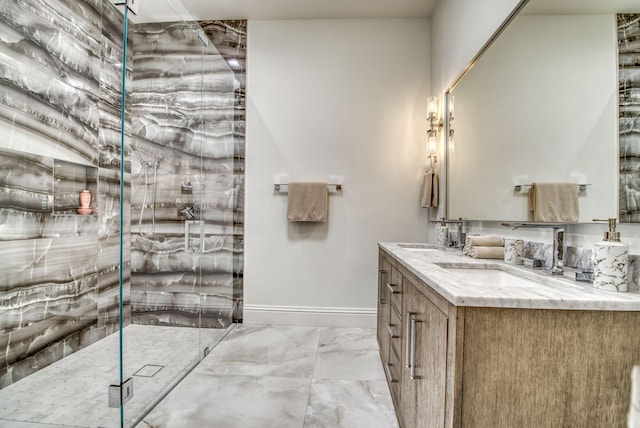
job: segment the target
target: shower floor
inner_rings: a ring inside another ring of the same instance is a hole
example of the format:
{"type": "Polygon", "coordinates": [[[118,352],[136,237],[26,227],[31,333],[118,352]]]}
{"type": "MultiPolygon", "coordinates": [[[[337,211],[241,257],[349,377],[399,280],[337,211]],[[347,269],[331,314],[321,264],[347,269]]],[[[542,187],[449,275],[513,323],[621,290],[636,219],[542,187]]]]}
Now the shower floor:
{"type": "MultiPolygon", "coordinates": [[[[38,428],[54,426],[94,427],[120,427],[120,408],[108,408],[108,388],[110,384],[117,384],[119,380],[119,334],[113,334],[5,388],[0,391],[0,428],[38,428]]],[[[205,347],[213,348],[230,329],[208,329],[139,325],[132,324],[125,327],[123,338],[125,378],[133,377],[133,396],[125,407],[125,420],[130,421],[149,408],[195,361],[205,347]]]]}

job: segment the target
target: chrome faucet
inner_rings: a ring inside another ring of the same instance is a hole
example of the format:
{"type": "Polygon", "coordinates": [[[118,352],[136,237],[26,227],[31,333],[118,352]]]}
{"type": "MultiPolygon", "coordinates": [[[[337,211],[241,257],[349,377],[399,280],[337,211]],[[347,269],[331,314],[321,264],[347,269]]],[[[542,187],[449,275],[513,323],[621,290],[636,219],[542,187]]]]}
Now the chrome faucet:
{"type": "Polygon", "coordinates": [[[464,222],[461,218],[460,220],[454,221],[450,221],[451,224],[455,224],[456,226],[456,240],[451,242],[450,246],[458,248],[463,248],[465,244],[466,237],[466,233],[463,232],[464,222]]]}
{"type": "Polygon", "coordinates": [[[444,217],[440,220],[435,220],[430,223],[435,223],[443,225],[446,224],[456,224],[456,234],[454,235],[455,239],[449,239],[446,246],[462,249],[464,247],[466,238],[466,233],[463,231],[465,219],[461,218],[457,220],[446,220],[444,217]]]}
{"type": "Polygon", "coordinates": [[[562,275],[564,270],[564,258],[566,246],[564,237],[565,233],[565,225],[555,224],[525,223],[502,223],[502,226],[510,227],[513,230],[520,228],[549,228],[553,229],[553,241],[552,260],[552,264],[548,271],[554,275],[562,275]]]}

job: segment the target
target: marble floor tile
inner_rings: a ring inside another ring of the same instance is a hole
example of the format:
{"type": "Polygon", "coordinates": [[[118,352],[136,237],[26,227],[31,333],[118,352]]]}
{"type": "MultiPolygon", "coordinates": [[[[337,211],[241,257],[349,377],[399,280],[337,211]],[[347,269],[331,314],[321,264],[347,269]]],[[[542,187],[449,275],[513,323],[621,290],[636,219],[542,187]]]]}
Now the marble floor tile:
{"type": "Polygon", "coordinates": [[[61,428],[61,425],[55,425],[36,423],[29,422],[11,421],[0,421],[0,427],[5,428],[61,428]]]}
{"type": "Polygon", "coordinates": [[[210,369],[211,373],[218,374],[237,374],[242,375],[305,378],[311,378],[313,372],[319,336],[319,329],[312,327],[270,326],[241,324],[236,327],[212,352],[201,364],[210,369]]]}
{"type": "Polygon", "coordinates": [[[310,383],[308,379],[227,375],[213,375],[196,369],[138,425],[142,427],[159,428],[215,427],[236,428],[302,428],[310,383]]]}
{"type": "MultiPolygon", "coordinates": [[[[60,427],[119,427],[119,409],[108,408],[108,385],[118,382],[119,355],[117,334],[113,334],[5,388],[0,390],[0,427],[11,427],[22,428],[21,423],[44,424],[51,424],[60,427]]],[[[163,369],[151,378],[134,376],[134,397],[125,405],[125,417],[130,420],[150,403],[197,357],[199,348],[213,345],[228,331],[220,329],[197,329],[193,328],[135,325],[127,325],[124,330],[124,362],[126,377],[131,376],[146,364],[164,365],[163,369]]]]}
{"type": "MultiPolygon", "coordinates": [[[[240,324],[234,327],[199,365],[136,426],[146,428],[216,427],[235,428],[342,428],[394,428],[398,426],[379,358],[375,330],[362,329],[293,327],[240,324]]],[[[43,370],[0,391],[0,427],[16,428],[83,427],[118,427],[119,410],[106,407],[105,383],[114,373],[115,335],[85,349],[93,351],[77,361],[72,360],[73,355],[82,356],[83,350],[58,362],[58,371],[43,370]]],[[[132,325],[125,332],[125,352],[138,352],[136,359],[130,356],[127,370],[131,374],[148,364],[166,365],[151,378],[139,377],[134,378],[134,398],[125,407],[125,416],[128,421],[138,412],[142,402],[149,402],[165,385],[163,377],[176,375],[173,361],[188,359],[183,352],[192,348],[194,340],[201,343],[215,341],[215,331],[178,328],[175,332],[168,328],[132,325]],[[159,348],[163,342],[169,346],[159,348]]]]}
{"type": "Polygon", "coordinates": [[[384,380],[385,376],[380,358],[375,334],[375,330],[363,329],[347,329],[325,328],[320,331],[318,350],[313,375],[313,379],[370,380],[384,380]]]}
{"type": "Polygon", "coordinates": [[[397,421],[386,381],[321,380],[313,379],[304,424],[304,428],[353,428],[357,427],[376,428],[394,428],[398,427],[397,421]]]}

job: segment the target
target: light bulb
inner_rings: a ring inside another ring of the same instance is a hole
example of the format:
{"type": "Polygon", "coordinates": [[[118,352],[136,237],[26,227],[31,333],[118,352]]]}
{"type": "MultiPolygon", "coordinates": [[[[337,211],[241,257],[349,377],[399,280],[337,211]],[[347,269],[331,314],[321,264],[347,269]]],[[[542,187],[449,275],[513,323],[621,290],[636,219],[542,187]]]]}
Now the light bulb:
{"type": "Polygon", "coordinates": [[[427,117],[431,119],[432,118],[437,118],[438,108],[438,101],[436,96],[432,96],[427,99],[427,117]]]}
{"type": "Polygon", "coordinates": [[[434,132],[429,132],[428,137],[427,145],[427,149],[429,154],[435,154],[437,148],[436,145],[436,136],[434,132]]]}

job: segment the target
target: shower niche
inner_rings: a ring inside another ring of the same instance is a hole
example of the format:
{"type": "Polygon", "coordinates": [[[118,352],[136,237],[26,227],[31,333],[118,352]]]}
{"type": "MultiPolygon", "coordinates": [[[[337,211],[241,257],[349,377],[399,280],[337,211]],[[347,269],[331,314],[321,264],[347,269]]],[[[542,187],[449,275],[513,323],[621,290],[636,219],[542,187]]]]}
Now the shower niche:
{"type": "Polygon", "coordinates": [[[54,159],[53,178],[53,214],[92,215],[97,215],[96,201],[98,169],[95,167],[54,159]],[[81,193],[88,194],[89,201],[83,204],[81,193]]]}
{"type": "Polygon", "coordinates": [[[98,168],[73,162],[60,160],[50,157],[0,147],[0,210],[8,227],[0,229],[0,240],[12,240],[97,234],[97,205],[96,201],[98,168]],[[83,191],[87,191],[92,195],[88,205],[91,209],[80,210],[81,204],[80,198],[83,191]]]}

